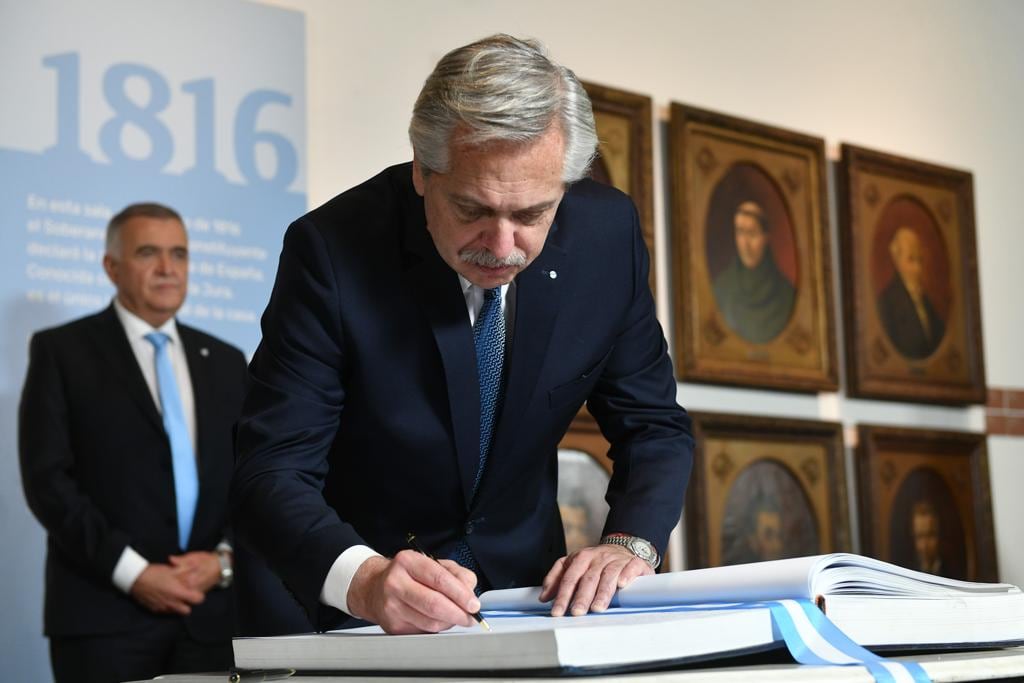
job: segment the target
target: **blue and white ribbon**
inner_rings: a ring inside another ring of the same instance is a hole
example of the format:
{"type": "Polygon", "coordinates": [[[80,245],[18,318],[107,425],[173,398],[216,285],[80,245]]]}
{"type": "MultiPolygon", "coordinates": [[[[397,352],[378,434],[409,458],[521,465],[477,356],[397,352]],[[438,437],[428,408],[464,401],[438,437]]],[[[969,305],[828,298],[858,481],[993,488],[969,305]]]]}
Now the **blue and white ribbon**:
{"type": "Polygon", "coordinates": [[[921,666],[915,662],[898,662],[887,660],[858,645],[837,628],[827,617],[808,600],[782,600],[754,604],[770,608],[774,627],[778,629],[788,649],[795,660],[802,664],[827,665],[858,665],[866,667],[877,683],[930,683],[931,679],[921,666]]]}

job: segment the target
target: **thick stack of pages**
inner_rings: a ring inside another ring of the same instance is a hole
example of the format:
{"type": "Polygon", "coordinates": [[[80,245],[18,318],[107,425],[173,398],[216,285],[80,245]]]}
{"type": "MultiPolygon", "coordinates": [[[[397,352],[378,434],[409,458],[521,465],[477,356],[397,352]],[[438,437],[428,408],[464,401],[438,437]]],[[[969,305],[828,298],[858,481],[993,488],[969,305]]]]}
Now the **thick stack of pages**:
{"type": "Polygon", "coordinates": [[[453,629],[440,635],[386,636],[376,627],[313,635],[236,639],[234,645],[236,665],[242,669],[293,669],[309,671],[389,672],[528,671],[532,672],[646,669],[754,652],[782,646],[768,608],[749,603],[787,599],[813,600],[836,626],[857,643],[875,649],[951,649],[1024,644],[1024,592],[1012,585],[961,582],[916,572],[854,554],[835,554],[642,577],[618,593],[610,611],[581,617],[548,618],[537,599],[539,588],[492,591],[481,596],[484,612],[494,632],[486,633],[477,627],[453,629]]]}

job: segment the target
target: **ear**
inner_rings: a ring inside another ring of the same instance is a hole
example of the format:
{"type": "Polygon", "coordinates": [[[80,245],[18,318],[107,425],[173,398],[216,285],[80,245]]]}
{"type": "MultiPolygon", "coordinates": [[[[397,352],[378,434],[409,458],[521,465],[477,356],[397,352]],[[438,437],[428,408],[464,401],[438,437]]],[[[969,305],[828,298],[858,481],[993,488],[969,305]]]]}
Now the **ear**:
{"type": "Polygon", "coordinates": [[[108,254],[104,254],[102,263],[105,271],[112,284],[116,287],[118,286],[117,275],[117,261],[108,254]]]}
{"type": "Polygon", "coordinates": [[[424,196],[425,190],[425,180],[420,163],[414,154],[412,171],[414,187],[418,195],[424,196]]]}

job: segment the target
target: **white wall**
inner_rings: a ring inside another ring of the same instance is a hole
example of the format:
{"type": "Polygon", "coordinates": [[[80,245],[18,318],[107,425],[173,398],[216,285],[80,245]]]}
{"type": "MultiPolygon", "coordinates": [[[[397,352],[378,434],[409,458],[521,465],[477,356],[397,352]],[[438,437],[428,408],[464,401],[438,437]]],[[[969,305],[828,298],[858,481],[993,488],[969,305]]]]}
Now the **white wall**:
{"type": "MultiPolygon", "coordinates": [[[[957,0],[869,0],[858,2],[673,0],[520,0],[514,3],[449,0],[410,2],[363,0],[263,0],[306,12],[309,76],[309,198],[315,206],[387,165],[411,158],[405,131],[413,99],[433,64],[449,49],[497,31],[536,37],[584,79],[653,96],[660,121],[665,122],[667,103],[675,100],[821,136],[834,160],[840,140],[974,172],[987,379],[991,386],[1024,387],[1024,366],[1017,351],[1024,327],[1017,296],[1019,256],[1024,250],[1018,205],[1019,160],[1024,157],[1024,88],[1024,44],[1018,37],[1024,22],[1024,3],[1007,0],[964,2],[957,0]]],[[[815,396],[688,385],[680,385],[679,400],[688,408],[841,420],[849,427],[859,422],[983,430],[982,408],[958,409],[846,399],[842,393],[815,396]]],[[[1024,585],[1024,552],[1012,527],[1024,514],[1017,486],[1024,478],[1024,439],[1003,437],[988,440],[1001,577],[1024,585]]],[[[670,330],[666,247],[667,223],[663,151],[665,127],[655,128],[656,209],[660,311],[665,328],[670,330]]]]}

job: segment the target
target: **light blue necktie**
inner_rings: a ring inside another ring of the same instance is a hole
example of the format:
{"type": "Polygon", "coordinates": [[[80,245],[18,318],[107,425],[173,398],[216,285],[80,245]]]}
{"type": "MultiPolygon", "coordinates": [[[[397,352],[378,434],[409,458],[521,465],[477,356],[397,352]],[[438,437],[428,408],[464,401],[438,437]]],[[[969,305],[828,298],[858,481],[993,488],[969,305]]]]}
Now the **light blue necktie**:
{"type": "Polygon", "coordinates": [[[153,332],[144,336],[155,348],[155,366],[164,427],[170,441],[175,487],[179,541],[181,549],[187,549],[198,497],[199,487],[197,468],[192,442],[183,410],[168,347],[169,336],[160,332],[153,332]]]}
{"type": "MultiPolygon", "coordinates": [[[[483,304],[475,322],[473,331],[478,373],[480,408],[479,443],[479,461],[473,485],[474,497],[480,484],[491,445],[494,429],[502,395],[505,345],[505,322],[501,307],[501,288],[485,289],[483,304]]],[[[451,557],[461,565],[477,573],[478,566],[467,543],[460,539],[451,557]]]]}

